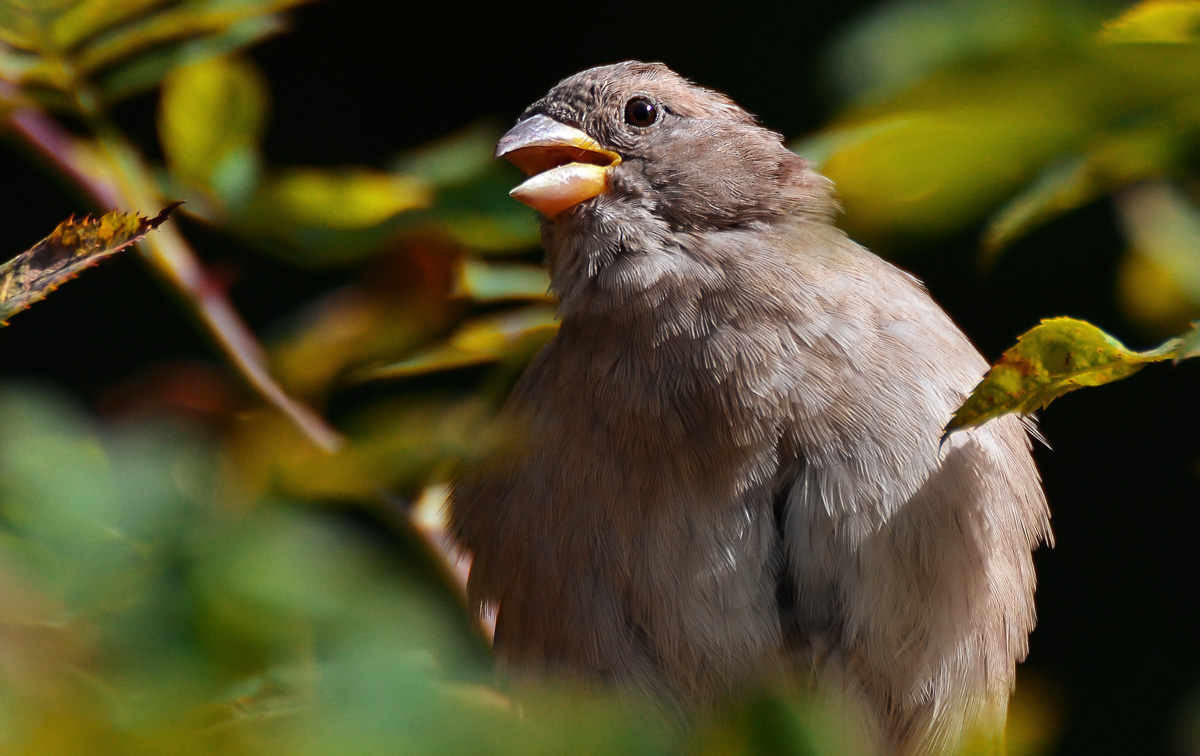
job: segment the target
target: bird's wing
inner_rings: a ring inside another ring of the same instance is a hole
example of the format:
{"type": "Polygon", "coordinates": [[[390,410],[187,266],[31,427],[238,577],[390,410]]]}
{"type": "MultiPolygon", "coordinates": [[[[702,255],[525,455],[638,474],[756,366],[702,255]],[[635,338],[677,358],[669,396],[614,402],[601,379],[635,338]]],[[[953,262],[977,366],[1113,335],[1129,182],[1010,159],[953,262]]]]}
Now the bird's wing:
{"type": "Polygon", "coordinates": [[[790,327],[796,355],[786,379],[789,422],[783,433],[785,471],[775,507],[786,567],[781,608],[791,613],[796,630],[824,638],[862,694],[895,718],[888,730],[911,743],[937,743],[952,735],[937,729],[954,718],[985,729],[1001,723],[1016,661],[1025,656],[1027,635],[1034,622],[1032,549],[1049,538],[1048,511],[1021,419],[1009,416],[940,441],[945,422],[987,368],[984,360],[915,279],[839,236],[815,230],[805,246],[808,301],[790,327]]]}

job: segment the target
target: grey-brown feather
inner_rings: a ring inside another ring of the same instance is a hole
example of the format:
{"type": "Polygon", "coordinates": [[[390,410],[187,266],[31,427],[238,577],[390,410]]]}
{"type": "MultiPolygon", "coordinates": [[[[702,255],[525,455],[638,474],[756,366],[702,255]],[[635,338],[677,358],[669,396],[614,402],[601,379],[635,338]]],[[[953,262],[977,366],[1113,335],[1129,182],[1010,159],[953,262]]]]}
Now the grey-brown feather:
{"type": "Polygon", "coordinates": [[[684,81],[660,65],[620,64],[568,78],[529,110],[572,122],[624,155],[610,191],[543,224],[562,329],[523,375],[504,413],[518,445],[457,482],[450,512],[457,537],[474,555],[468,593],[478,609],[497,608],[497,651],[512,668],[643,687],[687,710],[708,705],[743,682],[807,652],[834,670],[874,714],[887,753],[948,753],[968,735],[1002,729],[1008,696],[1034,622],[1032,549],[1049,538],[1048,514],[1024,425],[1010,416],[940,441],[941,429],[987,364],[916,280],[855,244],[829,222],[835,208],[829,183],[728,100],[684,81]],[[647,94],[674,111],[658,132],[625,134],[619,108],[631,94],[647,94]],[[786,634],[776,589],[786,580],[794,629],[786,634]]]}

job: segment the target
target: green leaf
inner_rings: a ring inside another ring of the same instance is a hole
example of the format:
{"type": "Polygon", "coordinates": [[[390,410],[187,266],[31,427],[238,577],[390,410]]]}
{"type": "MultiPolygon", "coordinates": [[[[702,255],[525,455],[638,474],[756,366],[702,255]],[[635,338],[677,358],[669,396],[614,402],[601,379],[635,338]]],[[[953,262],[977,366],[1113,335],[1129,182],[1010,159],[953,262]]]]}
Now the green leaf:
{"type": "Polygon", "coordinates": [[[153,218],[147,219],[136,213],[109,213],[98,219],[87,217],[78,221],[71,219],[62,223],[47,237],[22,254],[0,266],[0,324],[4,324],[13,315],[25,309],[46,296],[60,284],[76,276],[80,271],[129,246],[163,223],[178,203],[174,203],[153,218]]]}
{"type": "Polygon", "coordinates": [[[548,272],[541,266],[519,263],[493,263],[467,258],[462,263],[457,272],[454,293],[482,302],[510,300],[531,300],[546,301],[552,298],[548,291],[550,282],[548,272]]]}
{"type": "Polygon", "coordinates": [[[463,367],[497,362],[510,358],[527,358],[552,338],[558,327],[553,307],[537,306],[492,315],[464,322],[446,343],[422,351],[412,357],[395,364],[363,371],[354,377],[363,381],[401,378],[463,367]]]}
{"type": "Polygon", "coordinates": [[[173,70],[164,81],[158,117],[158,130],[164,153],[171,168],[181,179],[212,189],[229,204],[240,205],[256,186],[260,160],[258,146],[266,125],[268,92],[266,81],[256,67],[242,59],[217,58],[173,70]]]}
{"type": "Polygon", "coordinates": [[[1101,39],[1106,42],[1123,43],[1169,43],[1182,44],[1200,40],[1200,3],[1195,0],[1145,0],[1129,9],[1119,17],[1105,24],[1101,39]]]}
{"type": "Polygon", "coordinates": [[[432,142],[402,153],[393,161],[393,171],[421,178],[436,188],[461,185],[481,179],[494,165],[493,151],[504,130],[490,122],[480,122],[432,142]]]}
{"type": "Polygon", "coordinates": [[[1018,343],[1004,353],[957,411],[945,430],[946,435],[955,430],[978,425],[990,419],[1011,413],[1031,414],[1066,393],[1087,386],[1098,386],[1128,377],[1149,363],[1169,360],[1176,356],[1179,342],[1173,339],[1156,349],[1144,352],[1132,352],[1114,338],[1087,322],[1065,317],[1046,320],[1018,338],[1018,343]]]}

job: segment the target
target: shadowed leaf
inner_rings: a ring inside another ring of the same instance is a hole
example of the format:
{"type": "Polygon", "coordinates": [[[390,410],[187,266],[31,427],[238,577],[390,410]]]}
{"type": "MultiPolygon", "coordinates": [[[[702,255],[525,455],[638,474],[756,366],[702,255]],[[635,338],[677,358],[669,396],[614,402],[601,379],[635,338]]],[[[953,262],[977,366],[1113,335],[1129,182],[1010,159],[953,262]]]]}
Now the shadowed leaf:
{"type": "Polygon", "coordinates": [[[109,213],[98,219],[87,217],[81,220],[70,219],[62,223],[47,237],[27,251],[0,267],[0,325],[13,315],[27,308],[84,269],[129,246],[163,223],[178,203],[173,203],[153,218],[148,219],[136,213],[109,213]]]}
{"type": "Polygon", "coordinates": [[[1163,174],[1184,158],[1187,131],[1196,129],[1174,121],[1168,120],[1106,136],[1085,154],[1070,159],[1049,164],[1034,181],[1007,201],[992,217],[984,234],[983,243],[985,259],[994,258],[995,254],[1018,239],[1062,214],[1082,206],[1134,181],[1163,174]]]}
{"type": "Polygon", "coordinates": [[[1019,337],[1017,344],[1005,352],[958,410],[946,428],[945,433],[981,424],[990,419],[1011,413],[1030,414],[1068,392],[1082,387],[1103,385],[1132,375],[1149,363],[1175,358],[1179,342],[1173,339],[1156,349],[1145,352],[1132,352],[1114,338],[1087,322],[1069,318],[1048,319],[1019,337]]]}

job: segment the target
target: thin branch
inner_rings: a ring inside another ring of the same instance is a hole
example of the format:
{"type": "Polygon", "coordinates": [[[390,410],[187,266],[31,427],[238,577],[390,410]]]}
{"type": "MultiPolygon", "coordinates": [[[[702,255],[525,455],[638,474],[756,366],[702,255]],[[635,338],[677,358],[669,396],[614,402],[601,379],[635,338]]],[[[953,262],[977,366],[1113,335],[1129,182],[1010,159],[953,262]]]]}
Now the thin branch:
{"type": "MultiPolygon", "coordinates": [[[[256,338],[222,291],[215,287],[192,249],[175,229],[139,244],[145,258],[161,273],[193,310],[224,355],[262,398],[279,409],[315,444],[328,451],[336,451],[344,441],[343,437],[312,410],[289,396],[269,372],[265,355],[256,338]]],[[[156,196],[147,170],[132,147],[115,135],[101,135],[100,143],[110,159],[107,166],[88,158],[88,151],[81,140],[65,131],[54,119],[34,107],[17,106],[7,116],[7,123],[14,133],[93,197],[102,208],[122,207],[152,213],[164,202],[156,196]]],[[[0,81],[0,102],[16,100],[16,89],[9,83],[0,81]]]]}

